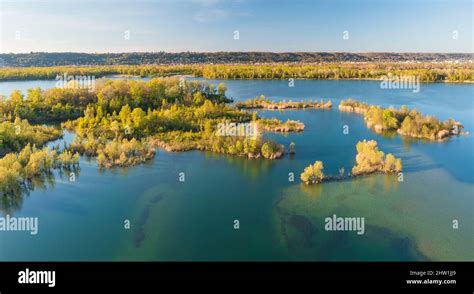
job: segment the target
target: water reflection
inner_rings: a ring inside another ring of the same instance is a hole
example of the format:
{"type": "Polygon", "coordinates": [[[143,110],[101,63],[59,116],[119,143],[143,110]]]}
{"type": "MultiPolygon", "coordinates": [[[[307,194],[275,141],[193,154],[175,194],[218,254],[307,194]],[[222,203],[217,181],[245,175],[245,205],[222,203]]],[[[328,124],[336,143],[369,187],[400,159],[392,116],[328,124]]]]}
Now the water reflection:
{"type": "Polygon", "coordinates": [[[70,181],[68,182],[75,181],[80,174],[80,167],[73,167],[73,168],[57,170],[53,172],[48,172],[30,179],[26,180],[18,185],[18,187],[9,193],[1,193],[0,210],[4,215],[13,215],[14,211],[20,211],[25,197],[29,196],[31,192],[36,190],[43,191],[54,188],[58,179],[63,182],[70,181]]]}
{"type": "Polygon", "coordinates": [[[310,185],[306,185],[308,184],[301,183],[300,186],[301,192],[307,197],[314,199],[317,199],[322,196],[324,184],[310,185]]]}

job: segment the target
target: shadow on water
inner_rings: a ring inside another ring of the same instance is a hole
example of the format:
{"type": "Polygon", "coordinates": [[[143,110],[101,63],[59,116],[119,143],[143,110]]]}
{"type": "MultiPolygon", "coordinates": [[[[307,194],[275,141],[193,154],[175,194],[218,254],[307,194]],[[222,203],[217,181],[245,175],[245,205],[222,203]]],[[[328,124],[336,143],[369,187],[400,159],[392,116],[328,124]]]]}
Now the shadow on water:
{"type": "Polygon", "coordinates": [[[163,199],[163,195],[164,194],[161,193],[154,195],[150,200],[139,216],[137,221],[136,228],[138,228],[134,231],[133,238],[133,244],[135,248],[139,248],[144,240],[145,240],[146,235],[145,234],[145,227],[147,223],[148,219],[150,215],[150,211],[153,207],[153,206],[159,202],[163,199]]]}
{"type": "Polygon", "coordinates": [[[252,180],[256,180],[260,177],[264,177],[270,170],[276,166],[278,160],[261,159],[250,159],[242,157],[234,156],[230,155],[218,154],[205,151],[205,158],[212,164],[214,160],[217,161],[224,159],[226,163],[232,166],[236,167],[240,170],[242,170],[243,174],[252,180]]]}

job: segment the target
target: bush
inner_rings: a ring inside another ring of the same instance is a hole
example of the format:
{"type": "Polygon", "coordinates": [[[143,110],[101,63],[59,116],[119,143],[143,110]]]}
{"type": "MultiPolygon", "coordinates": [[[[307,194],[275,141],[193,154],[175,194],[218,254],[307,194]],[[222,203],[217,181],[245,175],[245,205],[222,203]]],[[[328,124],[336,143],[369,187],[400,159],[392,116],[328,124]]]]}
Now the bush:
{"type": "Polygon", "coordinates": [[[323,162],[321,161],[317,161],[312,165],[310,165],[304,169],[303,173],[300,175],[300,179],[306,184],[315,184],[320,183],[324,180],[325,176],[323,172],[323,167],[324,169],[323,162]]]}

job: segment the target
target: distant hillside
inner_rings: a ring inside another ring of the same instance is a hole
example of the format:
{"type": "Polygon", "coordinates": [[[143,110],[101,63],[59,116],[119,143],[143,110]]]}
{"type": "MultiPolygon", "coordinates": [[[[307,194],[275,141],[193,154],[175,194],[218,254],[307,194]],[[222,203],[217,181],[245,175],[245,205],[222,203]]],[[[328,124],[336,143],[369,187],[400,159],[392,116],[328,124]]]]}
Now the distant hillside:
{"type": "Polygon", "coordinates": [[[15,67],[73,65],[127,65],[150,64],[186,64],[251,63],[294,62],[349,62],[412,61],[418,61],[422,62],[433,61],[451,61],[455,60],[464,61],[473,59],[474,54],[462,53],[342,53],[314,52],[281,53],[261,52],[227,52],[205,53],[188,52],[176,53],[157,52],[155,53],[105,53],[99,54],[77,53],[56,53],[0,54],[0,66],[11,66],[15,67]]]}

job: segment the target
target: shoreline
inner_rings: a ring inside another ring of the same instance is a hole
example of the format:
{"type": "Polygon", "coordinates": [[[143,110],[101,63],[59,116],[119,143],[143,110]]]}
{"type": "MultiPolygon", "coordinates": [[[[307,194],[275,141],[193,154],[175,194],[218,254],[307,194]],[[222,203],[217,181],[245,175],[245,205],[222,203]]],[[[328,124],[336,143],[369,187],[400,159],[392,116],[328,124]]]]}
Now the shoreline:
{"type": "MultiPolygon", "coordinates": [[[[205,78],[202,76],[197,76],[190,74],[177,74],[164,76],[160,76],[152,75],[142,76],[122,74],[107,74],[105,75],[97,75],[96,78],[106,78],[109,76],[125,77],[148,78],[155,78],[159,77],[166,78],[201,78],[206,81],[216,80],[225,81],[229,81],[236,80],[241,81],[245,80],[254,81],[286,81],[291,78],[292,79],[302,81],[302,80],[313,81],[379,81],[383,81],[383,79],[367,78],[341,78],[337,79],[331,78],[322,79],[314,78],[296,78],[292,77],[275,79],[269,78],[251,78],[253,79],[245,78],[219,79],[211,78],[205,78]]],[[[418,81],[422,84],[434,84],[438,83],[457,84],[474,84],[474,80],[458,81],[440,80],[438,81],[418,81]]],[[[51,79],[37,78],[33,78],[23,79],[0,79],[0,83],[5,82],[40,81],[56,81],[56,78],[51,79]]]]}

